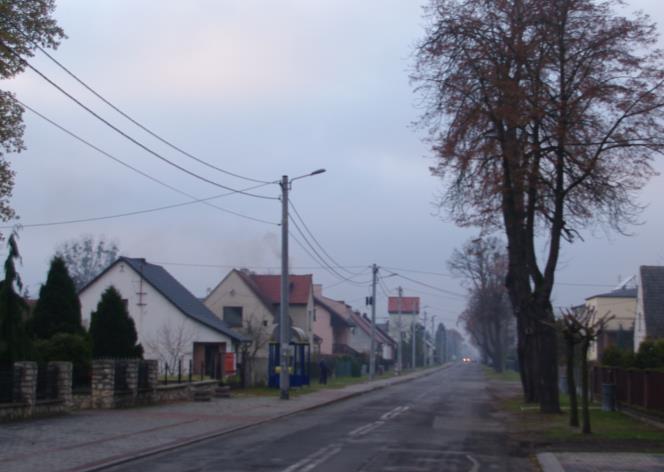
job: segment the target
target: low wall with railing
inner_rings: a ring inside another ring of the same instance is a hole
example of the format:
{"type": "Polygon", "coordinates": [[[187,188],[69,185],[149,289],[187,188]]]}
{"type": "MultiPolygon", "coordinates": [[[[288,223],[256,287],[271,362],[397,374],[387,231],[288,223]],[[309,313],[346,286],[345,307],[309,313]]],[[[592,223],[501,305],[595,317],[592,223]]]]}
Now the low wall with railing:
{"type": "Polygon", "coordinates": [[[591,386],[594,396],[601,397],[603,384],[614,384],[616,388],[616,400],[619,406],[637,407],[664,413],[664,372],[632,369],[626,369],[596,366],[591,370],[591,386]]]}
{"type": "Polygon", "coordinates": [[[35,416],[51,415],[67,411],[72,408],[71,384],[71,364],[64,362],[53,362],[39,365],[34,362],[18,362],[0,367],[0,420],[20,419],[35,416]]]}

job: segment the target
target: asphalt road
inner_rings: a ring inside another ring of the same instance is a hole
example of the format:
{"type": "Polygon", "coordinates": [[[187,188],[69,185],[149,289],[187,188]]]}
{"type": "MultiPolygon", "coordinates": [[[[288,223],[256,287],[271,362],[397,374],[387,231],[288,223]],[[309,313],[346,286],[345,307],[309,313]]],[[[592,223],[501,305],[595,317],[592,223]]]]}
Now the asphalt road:
{"type": "Polygon", "coordinates": [[[532,467],[527,457],[518,457],[518,451],[510,451],[500,412],[492,409],[486,382],[480,366],[459,364],[422,378],[387,388],[314,410],[172,451],[108,469],[114,471],[192,472],[197,471],[266,471],[302,472],[317,471],[415,472],[442,471],[529,471],[532,467]]]}

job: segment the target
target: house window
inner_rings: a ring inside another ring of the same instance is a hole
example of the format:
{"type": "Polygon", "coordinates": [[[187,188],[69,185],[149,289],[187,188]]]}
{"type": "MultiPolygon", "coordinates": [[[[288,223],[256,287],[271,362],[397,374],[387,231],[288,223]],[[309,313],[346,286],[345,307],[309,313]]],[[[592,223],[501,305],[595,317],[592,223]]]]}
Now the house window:
{"type": "Polygon", "coordinates": [[[235,328],[242,327],[242,307],[230,306],[223,306],[223,319],[230,327],[235,328]]]}

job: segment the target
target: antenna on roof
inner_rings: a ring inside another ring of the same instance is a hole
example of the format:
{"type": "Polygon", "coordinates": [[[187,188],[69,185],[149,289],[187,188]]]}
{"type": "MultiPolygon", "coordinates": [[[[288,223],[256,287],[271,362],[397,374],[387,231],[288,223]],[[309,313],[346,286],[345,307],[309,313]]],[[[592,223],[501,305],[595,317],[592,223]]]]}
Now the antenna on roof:
{"type": "Polygon", "coordinates": [[[637,276],[633,275],[623,281],[619,283],[617,287],[613,290],[618,290],[628,288],[632,288],[636,287],[636,283],[635,281],[636,277],[637,276]]]}

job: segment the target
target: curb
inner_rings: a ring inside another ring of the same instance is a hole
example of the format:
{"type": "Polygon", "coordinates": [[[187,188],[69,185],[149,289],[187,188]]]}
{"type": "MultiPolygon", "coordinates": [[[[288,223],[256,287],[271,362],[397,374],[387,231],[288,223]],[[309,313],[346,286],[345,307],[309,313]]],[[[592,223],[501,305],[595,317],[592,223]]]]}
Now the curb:
{"type": "Polygon", "coordinates": [[[548,452],[543,453],[537,453],[536,457],[543,472],[565,472],[564,469],[556,457],[554,453],[548,452]]]}
{"type": "Polygon", "coordinates": [[[71,468],[61,469],[62,472],[92,472],[107,469],[119,465],[191,445],[228,434],[244,430],[273,421],[316,409],[389,387],[410,381],[430,376],[453,365],[448,363],[439,367],[428,370],[411,376],[404,376],[388,383],[373,386],[367,390],[352,392],[347,395],[327,400],[292,412],[280,414],[268,419],[259,420],[252,423],[207,433],[142,450],[128,455],[86,464],[71,468]]]}

